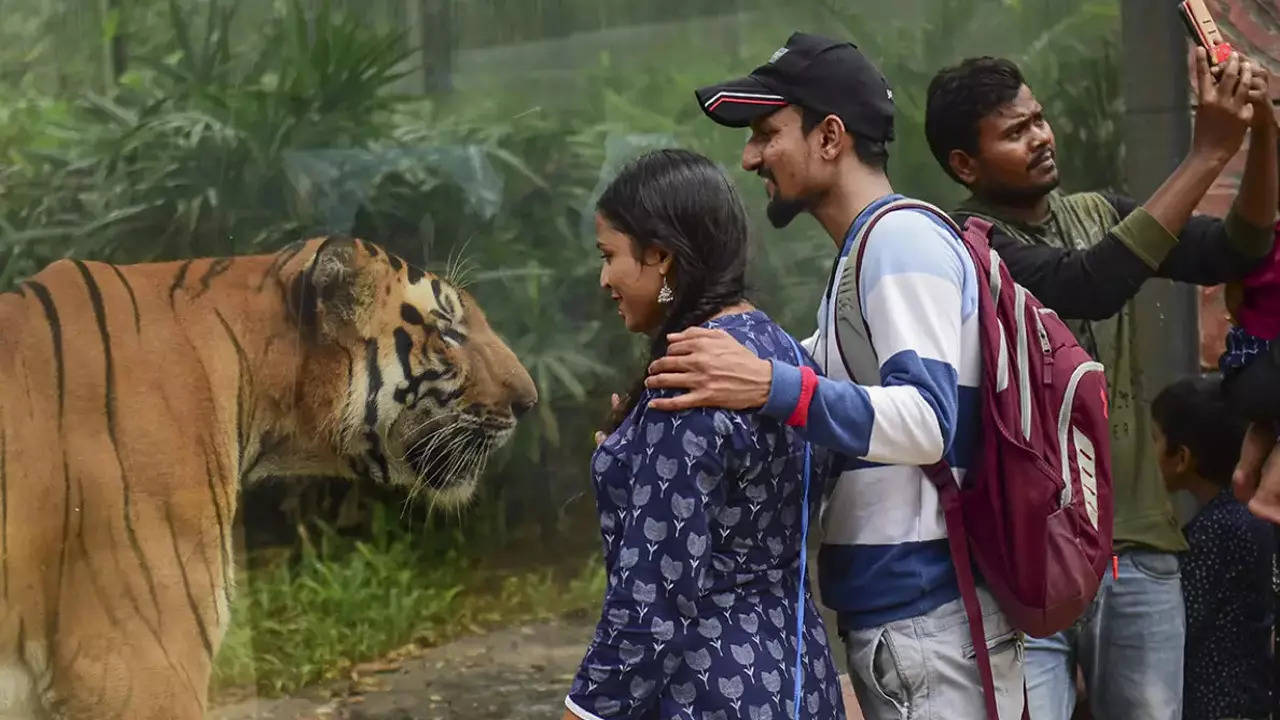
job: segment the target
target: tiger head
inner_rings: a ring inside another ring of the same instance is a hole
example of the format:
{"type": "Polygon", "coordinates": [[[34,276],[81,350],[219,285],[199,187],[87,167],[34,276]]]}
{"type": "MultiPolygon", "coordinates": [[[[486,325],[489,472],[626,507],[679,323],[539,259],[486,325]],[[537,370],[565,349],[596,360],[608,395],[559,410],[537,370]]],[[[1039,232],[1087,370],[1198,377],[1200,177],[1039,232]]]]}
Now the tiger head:
{"type": "Polygon", "coordinates": [[[412,496],[424,490],[435,504],[457,504],[471,497],[490,453],[511,438],[519,418],[537,403],[535,383],[510,348],[496,335],[473,296],[435,275],[418,269],[372,243],[345,237],[309,241],[315,253],[287,265],[283,284],[289,309],[309,349],[302,364],[300,388],[317,388],[341,379],[345,386],[336,399],[329,393],[311,392],[301,398],[320,433],[353,473],[407,488],[412,496]]]}

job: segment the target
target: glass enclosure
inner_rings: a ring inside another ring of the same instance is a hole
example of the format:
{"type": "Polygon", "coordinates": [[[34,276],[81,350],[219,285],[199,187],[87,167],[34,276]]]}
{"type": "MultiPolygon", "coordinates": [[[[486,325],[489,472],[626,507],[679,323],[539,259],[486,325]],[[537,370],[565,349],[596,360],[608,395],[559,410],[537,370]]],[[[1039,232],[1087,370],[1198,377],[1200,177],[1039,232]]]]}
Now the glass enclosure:
{"type": "MultiPolygon", "coordinates": [[[[896,189],[946,206],[962,197],[923,143],[923,104],[928,81],[936,70],[972,54],[1006,55],[1021,63],[1055,127],[1066,189],[1120,189],[1119,2],[1104,0],[903,0],[892,2],[705,0],[9,0],[0,4],[0,290],[8,290],[61,256],[126,263],[273,252],[299,238],[340,232],[371,240],[466,286],[536,381],[541,401],[490,463],[477,498],[463,508],[434,508],[371,482],[278,480],[242,488],[235,524],[236,592],[211,683],[216,717],[555,717],[598,616],[605,581],[587,463],[612,393],[624,391],[642,366],[646,344],[625,331],[599,282],[592,203],[619,164],[645,149],[670,145],[695,149],[721,163],[742,194],[752,219],[751,299],[796,336],[809,335],[834,248],[811,217],[777,231],[765,221],[762,181],[738,166],[746,133],[713,125],[695,106],[693,88],[745,73],[768,59],[794,29],[852,39],[882,68],[893,86],[899,116],[889,167],[896,189]]],[[[144,535],[140,541],[161,546],[169,538],[144,535]]]]}

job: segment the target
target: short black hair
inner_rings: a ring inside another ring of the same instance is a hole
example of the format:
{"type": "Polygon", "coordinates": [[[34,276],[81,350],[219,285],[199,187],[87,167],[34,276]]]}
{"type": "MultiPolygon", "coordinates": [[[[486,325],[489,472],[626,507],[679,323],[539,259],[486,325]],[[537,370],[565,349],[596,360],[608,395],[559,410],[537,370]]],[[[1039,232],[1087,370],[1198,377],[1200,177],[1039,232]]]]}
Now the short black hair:
{"type": "MultiPolygon", "coordinates": [[[[887,169],[889,155],[887,142],[867,139],[855,133],[851,133],[854,140],[853,147],[856,155],[862,163],[875,169],[883,171],[887,169]]],[[[801,111],[801,130],[806,136],[824,120],[827,115],[804,106],[799,106],[801,111]]]]}
{"type": "Polygon", "coordinates": [[[955,181],[963,184],[950,167],[948,157],[952,151],[958,149],[972,155],[978,152],[978,127],[981,120],[998,108],[1014,100],[1025,81],[1017,65],[1008,59],[984,56],[966,59],[957,65],[944,68],[936,73],[928,86],[925,117],[925,133],[930,150],[944,171],[955,181]]]}
{"type": "Polygon", "coordinates": [[[1166,387],[1153,399],[1151,415],[1165,437],[1167,451],[1183,446],[1188,449],[1197,472],[1206,479],[1222,487],[1229,487],[1234,469],[1237,463],[1246,428],[1246,421],[1230,407],[1222,391],[1220,376],[1214,374],[1182,378],[1166,387]]]}

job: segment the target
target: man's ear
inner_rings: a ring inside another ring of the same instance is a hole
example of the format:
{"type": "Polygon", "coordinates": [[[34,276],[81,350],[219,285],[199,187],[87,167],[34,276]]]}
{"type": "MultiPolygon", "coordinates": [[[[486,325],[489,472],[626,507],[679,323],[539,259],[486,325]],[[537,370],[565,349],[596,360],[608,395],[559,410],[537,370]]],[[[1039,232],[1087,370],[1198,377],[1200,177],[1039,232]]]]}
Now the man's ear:
{"type": "Polygon", "coordinates": [[[357,291],[359,273],[355,242],[348,238],[330,237],[321,244],[314,257],[298,274],[290,284],[288,304],[291,313],[300,327],[314,337],[318,334],[332,334],[354,321],[358,304],[357,291]]]}
{"type": "Polygon", "coordinates": [[[826,116],[816,128],[819,134],[819,151],[824,160],[834,160],[844,151],[846,143],[852,144],[852,137],[848,133],[841,119],[833,114],[826,116]]]}
{"type": "Polygon", "coordinates": [[[978,165],[975,159],[966,152],[960,149],[952,149],[947,157],[948,163],[951,170],[965,186],[972,186],[978,179],[978,165]]]}

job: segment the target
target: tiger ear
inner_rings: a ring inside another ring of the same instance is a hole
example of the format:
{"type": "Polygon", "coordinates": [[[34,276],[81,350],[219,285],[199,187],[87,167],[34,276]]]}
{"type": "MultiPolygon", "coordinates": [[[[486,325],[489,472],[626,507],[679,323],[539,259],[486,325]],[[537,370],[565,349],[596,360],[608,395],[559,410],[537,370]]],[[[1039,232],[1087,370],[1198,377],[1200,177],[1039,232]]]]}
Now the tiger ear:
{"type": "Polygon", "coordinates": [[[357,264],[356,246],[352,239],[332,237],[322,243],[311,262],[304,267],[292,281],[289,293],[289,309],[295,320],[301,328],[312,334],[333,335],[355,321],[358,304],[357,288],[360,270],[357,264]]]}

